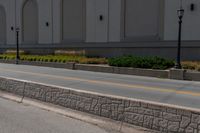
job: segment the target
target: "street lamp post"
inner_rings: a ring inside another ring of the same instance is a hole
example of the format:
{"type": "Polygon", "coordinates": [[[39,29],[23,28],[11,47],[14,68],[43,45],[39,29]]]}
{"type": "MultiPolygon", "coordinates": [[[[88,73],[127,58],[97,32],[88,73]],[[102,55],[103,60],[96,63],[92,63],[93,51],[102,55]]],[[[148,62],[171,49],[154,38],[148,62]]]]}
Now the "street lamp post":
{"type": "Polygon", "coordinates": [[[179,20],[179,24],[178,39],[177,53],[177,57],[175,67],[177,69],[181,69],[182,68],[180,59],[181,57],[181,40],[182,26],[182,20],[184,13],[184,8],[183,10],[182,5],[178,11],[177,9],[177,12],[179,20]]]}
{"type": "Polygon", "coordinates": [[[19,52],[19,28],[16,28],[16,64],[18,64],[20,59],[19,52]]]}

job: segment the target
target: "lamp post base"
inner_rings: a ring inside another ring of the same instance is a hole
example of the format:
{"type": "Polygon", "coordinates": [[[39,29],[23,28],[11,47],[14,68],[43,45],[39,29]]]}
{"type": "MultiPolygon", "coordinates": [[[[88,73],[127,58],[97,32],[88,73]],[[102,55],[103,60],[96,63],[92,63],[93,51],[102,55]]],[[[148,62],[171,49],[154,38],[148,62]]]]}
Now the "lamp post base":
{"type": "Polygon", "coordinates": [[[16,64],[19,64],[20,58],[18,56],[15,61],[16,64]]]}
{"type": "Polygon", "coordinates": [[[15,63],[18,64],[19,64],[19,60],[17,58],[15,63]]]}
{"type": "Polygon", "coordinates": [[[181,64],[177,63],[176,63],[174,67],[176,69],[182,69],[182,68],[181,64]]]}

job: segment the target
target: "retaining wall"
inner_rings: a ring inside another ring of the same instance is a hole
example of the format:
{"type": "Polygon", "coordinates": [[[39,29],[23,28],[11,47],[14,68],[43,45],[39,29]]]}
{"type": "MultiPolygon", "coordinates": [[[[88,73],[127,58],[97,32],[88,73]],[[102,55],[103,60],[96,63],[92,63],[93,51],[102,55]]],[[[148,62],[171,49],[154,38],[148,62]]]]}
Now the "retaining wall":
{"type": "Polygon", "coordinates": [[[72,89],[55,86],[49,86],[49,85],[25,81],[0,77],[0,90],[31,98],[37,99],[42,101],[51,103],[73,109],[85,112],[119,121],[120,121],[147,128],[163,132],[186,133],[200,133],[200,111],[192,109],[187,109],[183,107],[174,106],[170,105],[151,102],[114,96],[89,92],[85,91],[81,91],[72,89]]]}

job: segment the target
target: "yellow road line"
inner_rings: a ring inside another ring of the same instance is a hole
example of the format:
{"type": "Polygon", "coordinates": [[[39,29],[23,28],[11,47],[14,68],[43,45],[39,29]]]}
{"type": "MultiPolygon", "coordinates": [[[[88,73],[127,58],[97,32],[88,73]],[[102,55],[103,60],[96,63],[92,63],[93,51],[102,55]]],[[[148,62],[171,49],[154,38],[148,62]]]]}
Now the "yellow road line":
{"type": "Polygon", "coordinates": [[[125,84],[121,83],[112,82],[104,81],[92,80],[79,78],[71,77],[58,76],[54,75],[44,74],[29,72],[22,71],[10,69],[0,68],[0,70],[6,71],[26,74],[30,75],[41,76],[51,78],[53,78],[65,80],[73,80],[85,82],[97,84],[104,85],[112,86],[123,87],[134,89],[142,89],[146,90],[157,91],[167,93],[173,93],[187,95],[196,96],[200,96],[200,93],[196,92],[188,91],[181,91],[170,88],[153,87],[146,86],[140,85],[125,84]]]}

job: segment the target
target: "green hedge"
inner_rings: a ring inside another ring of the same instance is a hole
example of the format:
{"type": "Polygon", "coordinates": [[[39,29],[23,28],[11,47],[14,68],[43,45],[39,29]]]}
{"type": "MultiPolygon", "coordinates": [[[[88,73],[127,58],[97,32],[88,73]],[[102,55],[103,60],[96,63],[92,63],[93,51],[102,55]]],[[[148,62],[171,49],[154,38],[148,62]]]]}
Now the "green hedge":
{"type": "Polygon", "coordinates": [[[162,58],[158,57],[154,56],[156,57],[146,57],[130,56],[124,56],[120,57],[112,58],[108,59],[108,62],[110,66],[125,67],[141,68],[156,69],[162,69],[162,70],[170,68],[174,66],[174,61],[172,60],[162,58]]]}

